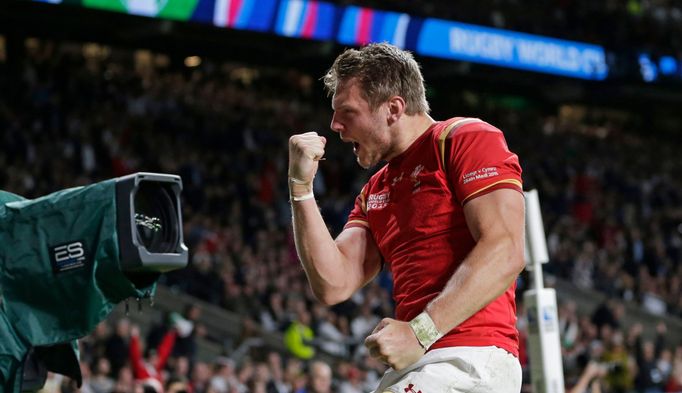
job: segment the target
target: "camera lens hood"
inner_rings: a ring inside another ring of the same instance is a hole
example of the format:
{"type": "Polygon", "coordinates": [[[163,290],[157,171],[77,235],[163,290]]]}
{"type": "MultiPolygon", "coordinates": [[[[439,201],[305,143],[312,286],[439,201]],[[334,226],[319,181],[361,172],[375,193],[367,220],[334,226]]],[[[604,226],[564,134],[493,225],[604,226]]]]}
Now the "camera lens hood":
{"type": "Polygon", "coordinates": [[[121,269],[125,272],[156,272],[160,273],[184,267],[188,264],[188,250],[184,243],[180,197],[182,182],[179,176],[164,174],[140,172],[116,179],[117,222],[121,269]]]}

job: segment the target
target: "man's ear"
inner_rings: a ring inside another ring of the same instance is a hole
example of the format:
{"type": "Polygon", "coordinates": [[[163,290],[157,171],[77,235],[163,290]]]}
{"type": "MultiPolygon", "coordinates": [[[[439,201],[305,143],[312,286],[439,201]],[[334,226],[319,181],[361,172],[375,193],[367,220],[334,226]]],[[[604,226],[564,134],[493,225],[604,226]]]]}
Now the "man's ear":
{"type": "Polygon", "coordinates": [[[386,104],[387,104],[387,120],[389,125],[391,125],[399,120],[404,113],[406,105],[405,100],[400,96],[397,95],[390,97],[386,104]]]}

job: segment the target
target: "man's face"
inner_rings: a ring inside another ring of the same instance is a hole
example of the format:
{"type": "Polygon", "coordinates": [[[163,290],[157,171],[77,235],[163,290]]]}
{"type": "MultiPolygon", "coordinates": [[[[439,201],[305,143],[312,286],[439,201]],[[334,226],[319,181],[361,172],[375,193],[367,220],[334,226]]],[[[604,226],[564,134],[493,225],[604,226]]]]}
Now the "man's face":
{"type": "Polygon", "coordinates": [[[330,126],[333,131],[338,132],[343,141],[353,143],[355,155],[360,166],[368,168],[383,160],[390,159],[389,155],[391,147],[391,140],[387,122],[387,109],[386,104],[382,104],[375,110],[371,109],[368,102],[363,98],[359,84],[353,79],[339,83],[333,98],[332,105],[334,112],[330,126]]]}
{"type": "Polygon", "coordinates": [[[318,366],[313,369],[310,377],[311,379],[311,390],[315,393],[326,393],[330,392],[332,380],[331,371],[329,368],[320,366],[318,366]]]}

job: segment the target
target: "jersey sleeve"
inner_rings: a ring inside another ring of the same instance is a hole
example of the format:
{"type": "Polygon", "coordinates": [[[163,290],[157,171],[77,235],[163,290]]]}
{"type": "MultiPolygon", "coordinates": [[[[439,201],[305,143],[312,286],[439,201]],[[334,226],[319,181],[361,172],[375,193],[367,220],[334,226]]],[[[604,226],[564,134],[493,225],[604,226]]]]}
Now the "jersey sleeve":
{"type": "Polygon", "coordinates": [[[447,175],[458,200],[463,205],[472,199],[498,189],[507,188],[522,192],[522,172],[517,155],[509,150],[502,131],[480,120],[452,130],[444,137],[446,154],[449,160],[445,164],[447,175]]]}
{"type": "Polygon", "coordinates": [[[369,225],[367,217],[367,212],[366,195],[368,187],[369,186],[365,185],[358,196],[356,197],[354,206],[352,210],[344,227],[344,229],[354,227],[360,227],[369,228],[369,225]]]}

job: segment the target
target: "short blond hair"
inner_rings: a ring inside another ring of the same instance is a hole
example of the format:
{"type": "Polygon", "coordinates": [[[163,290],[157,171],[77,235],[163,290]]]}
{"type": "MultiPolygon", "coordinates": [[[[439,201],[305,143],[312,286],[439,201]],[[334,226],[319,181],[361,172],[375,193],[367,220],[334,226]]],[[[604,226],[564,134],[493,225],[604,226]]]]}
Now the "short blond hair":
{"type": "Polygon", "coordinates": [[[405,114],[412,115],[429,113],[430,109],[425,94],[425,86],[420,67],[411,52],[403,50],[387,43],[373,43],[358,49],[347,49],[337,57],[330,69],[322,79],[329,95],[335,94],[338,84],[345,81],[355,78],[359,81],[363,96],[373,110],[394,95],[402,96],[406,103],[405,114]]]}

